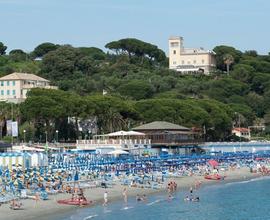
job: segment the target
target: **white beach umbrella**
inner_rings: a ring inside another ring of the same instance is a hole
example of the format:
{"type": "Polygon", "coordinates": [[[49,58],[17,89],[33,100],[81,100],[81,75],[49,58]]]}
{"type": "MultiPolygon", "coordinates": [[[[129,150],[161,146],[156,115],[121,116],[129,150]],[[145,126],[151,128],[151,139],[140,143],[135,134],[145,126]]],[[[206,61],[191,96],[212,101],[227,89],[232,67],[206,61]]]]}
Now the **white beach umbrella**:
{"type": "Polygon", "coordinates": [[[128,132],[122,130],[120,131],[119,131],[107,134],[106,136],[112,137],[119,136],[124,136],[128,135],[128,132]]]}
{"type": "Polygon", "coordinates": [[[110,152],[107,154],[112,155],[117,155],[126,154],[130,154],[126,151],[120,150],[115,150],[110,152]]]}

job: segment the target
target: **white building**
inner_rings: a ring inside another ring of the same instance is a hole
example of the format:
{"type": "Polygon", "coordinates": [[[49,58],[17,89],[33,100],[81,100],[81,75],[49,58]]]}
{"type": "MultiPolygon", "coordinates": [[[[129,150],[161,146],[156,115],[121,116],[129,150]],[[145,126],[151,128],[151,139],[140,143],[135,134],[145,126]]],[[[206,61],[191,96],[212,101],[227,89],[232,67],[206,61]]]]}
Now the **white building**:
{"type": "Polygon", "coordinates": [[[233,128],[232,130],[232,134],[238,137],[243,138],[249,140],[251,139],[250,130],[251,129],[245,128],[233,128]]]}
{"type": "Polygon", "coordinates": [[[0,78],[0,101],[5,101],[9,102],[18,103],[22,102],[26,99],[26,95],[29,90],[33,88],[58,89],[54,86],[50,86],[49,81],[43,78],[33,74],[23,73],[15,73],[17,72],[10,74],[0,78]]]}
{"type": "Polygon", "coordinates": [[[76,146],[78,150],[82,150],[93,151],[100,154],[106,154],[112,151],[119,150],[123,150],[133,154],[142,154],[146,149],[150,149],[151,147],[151,140],[145,137],[145,134],[140,132],[130,131],[117,131],[119,132],[115,132],[103,135],[96,135],[90,140],[77,140],[76,146]]]}
{"type": "Polygon", "coordinates": [[[205,50],[202,48],[185,48],[183,45],[183,38],[181,37],[170,37],[169,40],[169,68],[177,71],[183,73],[200,73],[209,74],[211,70],[215,68],[216,65],[215,54],[214,52],[209,50],[205,50]]]}

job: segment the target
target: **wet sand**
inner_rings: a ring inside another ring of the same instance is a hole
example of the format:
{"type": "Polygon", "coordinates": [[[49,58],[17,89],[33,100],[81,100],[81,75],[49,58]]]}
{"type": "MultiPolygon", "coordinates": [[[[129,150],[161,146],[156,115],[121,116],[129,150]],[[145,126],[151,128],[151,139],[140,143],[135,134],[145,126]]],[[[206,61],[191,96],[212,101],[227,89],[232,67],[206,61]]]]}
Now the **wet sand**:
{"type": "MultiPolygon", "coordinates": [[[[23,210],[12,210],[9,208],[9,204],[3,204],[0,208],[0,220],[24,220],[45,219],[49,219],[49,215],[56,215],[65,212],[72,211],[73,209],[80,208],[76,206],[62,205],[58,204],[56,200],[71,198],[70,194],[61,193],[56,195],[50,195],[49,200],[36,202],[30,199],[22,200],[21,201],[23,204],[23,210]]],[[[223,184],[228,182],[241,181],[259,177],[259,174],[250,173],[248,168],[242,168],[231,171],[227,171],[224,174],[226,177],[224,181],[205,180],[203,177],[198,176],[171,178],[166,181],[165,184],[171,180],[176,182],[180,191],[187,190],[190,186],[194,187],[194,183],[198,180],[202,182],[202,185],[211,184],[223,184]]],[[[108,189],[98,188],[86,189],[84,192],[86,198],[95,202],[93,205],[100,205],[103,201],[103,195],[106,190],[108,193],[108,197],[109,203],[116,200],[123,200],[122,191],[126,186],[123,186],[118,183],[112,188],[106,188],[108,189]]],[[[156,193],[165,192],[166,189],[157,190],[149,189],[144,189],[131,187],[127,187],[128,193],[128,199],[133,199],[138,194],[144,194],[148,195],[156,193]]],[[[222,172],[220,174],[224,175],[222,172]]]]}

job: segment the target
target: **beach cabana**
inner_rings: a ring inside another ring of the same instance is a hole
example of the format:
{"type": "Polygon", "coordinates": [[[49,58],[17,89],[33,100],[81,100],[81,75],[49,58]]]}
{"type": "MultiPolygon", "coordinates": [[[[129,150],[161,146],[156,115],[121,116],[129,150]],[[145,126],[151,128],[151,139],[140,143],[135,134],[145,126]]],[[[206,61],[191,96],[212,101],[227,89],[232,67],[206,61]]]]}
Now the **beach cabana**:
{"type": "Polygon", "coordinates": [[[3,167],[8,167],[6,168],[11,169],[15,166],[23,166],[24,168],[25,162],[24,154],[20,153],[13,152],[11,153],[6,153],[0,154],[0,166],[3,167]]]}
{"type": "Polygon", "coordinates": [[[31,156],[31,167],[35,167],[48,166],[48,157],[45,153],[41,153],[35,152],[37,153],[32,153],[31,156]]]}
{"type": "Polygon", "coordinates": [[[41,165],[42,161],[41,154],[37,153],[32,153],[31,156],[31,167],[37,167],[41,165]]]}

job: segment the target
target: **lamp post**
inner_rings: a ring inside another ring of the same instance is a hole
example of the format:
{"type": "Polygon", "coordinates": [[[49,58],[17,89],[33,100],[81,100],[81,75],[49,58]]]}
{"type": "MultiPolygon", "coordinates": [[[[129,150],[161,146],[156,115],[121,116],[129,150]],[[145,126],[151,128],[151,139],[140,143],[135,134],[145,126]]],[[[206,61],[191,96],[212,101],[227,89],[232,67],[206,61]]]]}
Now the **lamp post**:
{"type": "Polygon", "coordinates": [[[91,134],[91,130],[88,130],[89,142],[90,140],[91,136],[90,138],[91,134]]]}
{"type": "Polygon", "coordinates": [[[24,143],[26,143],[26,130],[23,130],[24,138],[24,143]]]}
{"type": "MultiPolygon", "coordinates": [[[[56,132],[56,147],[58,143],[58,136],[59,130],[54,131],[56,132]]],[[[59,148],[59,154],[61,151],[60,146],[58,146],[59,148]]]]}
{"type": "Polygon", "coordinates": [[[58,143],[58,135],[59,131],[57,129],[56,131],[56,143],[58,143]]]}
{"type": "Polygon", "coordinates": [[[46,145],[48,141],[47,138],[47,131],[45,131],[45,141],[46,145]]]}
{"type": "Polygon", "coordinates": [[[242,151],[241,144],[241,135],[242,137],[241,130],[241,126],[240,113],[236,112],[235,113],[237,116],[238,114],[238,125],[239,133],[239,137],[240,145],[239,143],[240,147],[240,151],[242,151]]]}

